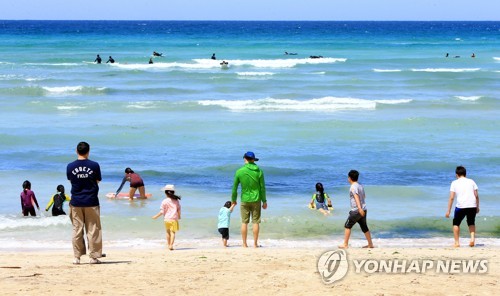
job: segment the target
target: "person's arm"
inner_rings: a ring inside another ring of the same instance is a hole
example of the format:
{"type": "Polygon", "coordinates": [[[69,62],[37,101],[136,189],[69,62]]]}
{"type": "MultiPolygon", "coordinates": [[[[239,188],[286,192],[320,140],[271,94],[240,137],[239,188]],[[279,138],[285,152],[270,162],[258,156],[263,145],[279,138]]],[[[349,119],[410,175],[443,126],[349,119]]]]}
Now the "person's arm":
{"type": "Polygon", "coordinates": [[[48,204],[47,205],[45,209],[45,211],[48,211],[53,204],[54,202],[54,194],[50,199],[48,204]]]}
{"type": "Polygon", "coordinates": [[[327,201],[327,203],[328,207],[332,207],[332,203],[330,198],[328,194],[326,192],[325,194],[327,201]]]}
{"type": "Polygon", "coordinates": [[[450,193],[448,205],[448,209],[445,215],[446,218],[449,218],[451,210],[455,196],[455,192],[451,191],[450,192],[450,193]]]}
{"type": "Polygon", "coordinates": [[[264,174],[262,173],[259,182],[260,180],[260,196],[263,203],[262,206],[263,209],[267,209],[267,205],[266,190],[265,185],[264,174]]]}
{"type": "Polygon", "coordinates": [[[121,191],[123,187],[127,180],[127,176],[125,176],[122,181],[120,185],[115,194],[115,196],[119,196],[118,195],[121,191]]]}
{"type": "Polygon", "coordinates": [[[237,204],[231,204],[231,207],[229,209],[230,212],[233,212],[234,208],[236,205],[237,204]]]}
{"type": "Polygon", "coordinates": [[[232,198],[231,196],[232,205],[236,205],[237,203],[238,187],[240,183],[239,178],[236,172],[234,179],[232,190],[232,198]]]}
{"type": "Polygon", "coordinates": [[[476,200],[477,207],[476,209],[476,213],[479,213],[480,210],[479,205],[479,199],[478,190],[476,190],[478,189],[474,190],[474,192],[476,200]]]}
{"type": "Polygon", "coordinates": [[[22,193],[21,192],[20,199],[22,211],[24,211],[23,201],[22,197],[22,193]]]}
{"type": "Polygon", "coordinates": [[[152,215],[152,219],[156,219],[162,215],[163,214],[161,210],[160,212],[157,212],[159,213],[153,216],[152,215]]]}
{"type": "Polygon", "coordinates": [[[38,210],[40,210],[40,208],[35,195],[33,191],[32,200],[35,204],[38,210]]]}
{"type": "Polygon", "coordinates": [[[363,217],[365,216],[365,211],[362,209],[360,201],[359,196],[357,193],[353,193],[354,197],[359,214],[363,217]]]}
{"type": "Polygon", "coordinates": [[[181,209],[180,204],[177,209],[177,213],[179,221],[181,218],[181,209]]]}
{"type": "Polygon", "coordinates": [[[314,202],[316,195],[317,194],[313,194],[312,197],[311,201],[310,202],[310,206],[313,207],[314,206],[314,202]]]}

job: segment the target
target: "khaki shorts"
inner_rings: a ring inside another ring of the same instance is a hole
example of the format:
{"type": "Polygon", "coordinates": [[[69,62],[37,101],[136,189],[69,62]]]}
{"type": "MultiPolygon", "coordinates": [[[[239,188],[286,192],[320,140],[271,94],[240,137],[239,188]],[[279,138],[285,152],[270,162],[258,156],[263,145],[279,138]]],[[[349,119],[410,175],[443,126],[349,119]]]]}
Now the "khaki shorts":
{"type": "Polygon", "coordinates": [[[250,222],[250,215],[252,218],[252,223],[255,224],[259,224],[261,221],[261,202],[259,201],[257,202],[250,202],[248,203],[242,202],[240,208],[242,223],[247,224],[250,222]]]}
{"type": "Polygon", "coordinates": [[[179,231],[179,224],[177,220],[170,220],[168,221],[164,221],[166,230],[168,230],[175,233],[175,232],[179,231]]]}

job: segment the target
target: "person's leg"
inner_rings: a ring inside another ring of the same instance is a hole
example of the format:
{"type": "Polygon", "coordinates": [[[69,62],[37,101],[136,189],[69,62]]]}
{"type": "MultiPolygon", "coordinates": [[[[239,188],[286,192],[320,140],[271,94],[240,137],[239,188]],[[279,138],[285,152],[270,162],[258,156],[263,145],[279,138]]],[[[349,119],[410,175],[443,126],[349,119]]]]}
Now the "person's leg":
{"type": "Polygon", "coordinates": [[[462,221],[465,217],[466,213],[465,209],[455,208],[454,216],[453,221],[453,225],[454,243],[454,247],[460,247],[459,239],[460,231],[460,225],[462,221]]]}
{"type": "Polygon", "coordinates": [[[174,249],[173,245],[174,247],[175,236],[176,232],[174,231],[170,231],[170,239],[169,243],[170,245],[169,249],[171,250],[175,250],[174,249]]]}
{"type": "Polygon", "coordinates": [[[241,232],[243,247],[248,247],[247,242],[247,238],[248,224],[250,221],[250,211],[251,213],[250,205],[242,202],[240,206],[241,220],[242,218],[241,232]]]}
{"type": "Polygon", "coordinates": [[[100,209],[99,205],[94,207],[84,207],[85,219],[84,221],[87,234],[87,238],[89,246],[89,258],[96,259],[102,257],[102,232],[100,218],[100,209]]]}
{"type": "Polygon", "coordinates": [[[467,211],[467,223],[469,228],[470,236],[470,240],[469,245],[470,247],[474,247],[475,245],[475,234],[476,230],[475,225],[475,220],[477,209],[475,208],[468,208],[467,211]]]}
{"type": "Polygon", "coordinates": [[[30,208],[29,211],[30,216],[36,216],[36,213],[35,208],[30,208]]]}
{"type": "Polygon", "coordinates": [[[259,234],[260,230],[261,214],[261,202],[256,202],[252,204],[252,212],[251,210],[252,216],[253,231],[254,243],[254,247],[256,248],[261,246],[258,243],[259,234]]]}
{"type": "Polygon", "coordinates": [[[248,223],[242,223],[241,228],[241,233],[242,237],[243,247],[248,247],[247,242],[247,235],[248,223]]]}
{"type": "Polygon", "coordinates": [[[255,248],[260,247],[258,243],[259,234],[260,228],[260,224],[256,223],[253,223],[253,232],[254,242],[254,246],[255,248]]]}
{"type": "Polygon", "coordinates": [[[460,227],[456,225],[453,226],[454,242],[454,247],[460,247],[459,238],[460,231],[460,227]]]}
{"type": "Polygon", "coordinates": [[[171,247],[170,240],[171,242],[171,233],[170,229],[167,228],[166,231],[166,239],[169,250],[171,247]]]}
{"type": "Polygon", "coordinates": [[[146,187],[142,186],[138,188],[140,194],[140,198],[143,199],[147,198],[146,197],[145,192],[145,188],[146,187]]]}
{"type": "Polygon", "coordinates": [[[133,200],[133,198],[137,189],[138,188],[130,187],[129,194],[129,200],[133,200]]]}
{"type": "Polygon", "coordinates": [[[84,238],[84,217],[83,208],[70,206],[69,214],[73,227],[72,242],[74,255],[75,259],[79,260],[81,256],[86,254],[86,250],[84,238]]]}
{"type": "Polygon", "coordinates": [[[369,229],[367,225],[367,211],[365,211],[365,216],[360,218],[358,221],[358,225],[359,224],[362,231],[365,235],[365,237],[367,240],[368,244],[362,248],[372,248],[374,247],[372,242],[371,235],[369,229]]]}
{"type": "Polygon", "coordinates": [[[345,228],[344,239],[344,240],[343,244],[338,246],[339,248],[343,249],[347,249],[348,247],[351,231],[351,229],[349,228],[345,228]]]}

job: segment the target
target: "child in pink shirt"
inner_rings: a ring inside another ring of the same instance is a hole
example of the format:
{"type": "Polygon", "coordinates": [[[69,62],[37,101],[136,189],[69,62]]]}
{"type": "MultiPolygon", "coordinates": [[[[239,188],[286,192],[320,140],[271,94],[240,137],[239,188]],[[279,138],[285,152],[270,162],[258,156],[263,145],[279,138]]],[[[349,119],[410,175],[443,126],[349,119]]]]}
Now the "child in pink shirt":
{"type": "Polygon", "coordinates": [[[163,215],[166,231],[166,237],[169,249],[169,250],[173,250],[173,246],[175,238],[175,234],[179,229],[179,224],[178,222],[181,218],[181,206],[179,201],[182,197],[175,195],[175,189],[174,185],[166,185],[163,189],[166,195],[166,197],[162,202],[159,213],[151,218],[156,219],[163,215]]]}

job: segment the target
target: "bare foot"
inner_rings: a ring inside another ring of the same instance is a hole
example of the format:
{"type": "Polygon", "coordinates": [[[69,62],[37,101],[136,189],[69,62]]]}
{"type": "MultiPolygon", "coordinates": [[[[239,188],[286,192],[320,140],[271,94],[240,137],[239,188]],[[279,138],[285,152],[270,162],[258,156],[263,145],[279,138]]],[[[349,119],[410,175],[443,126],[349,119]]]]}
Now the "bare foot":
{"type": "Polygon", "coordinates": [[[361,247],[363,248],[374,248],[374,246],[372,245],[367,245],[365,246],[361,247]]]}
{"type": "Polygon", "coordinates": [[[475,242],[473,241],[472,240],[469,244],[470,247],[474,247],[475,246],[475,242]]]}
{"type": "Polygon", "coordinates": [[[247,248],[249,246],[246,244],[241,245],[245,248],[247,248]]]}
{"type": "Polygon", "coordinates": [[[458,244],[454,244],[454,248],[459,248],[461,246],[458,244]]]}
{"type": "Polygon", "coordinates": [[[347,245],[341,244],[343,245],[339,245],[338,248],[341,249],[347,249],[348,247],[348,245],[347,245]]]}
{"type": "Polygon", "coordinates": [[[257,245],[259,244],[255,245],[254,244],[254,248],[259,248],[263,246],[261,245],[257,245]]]}

